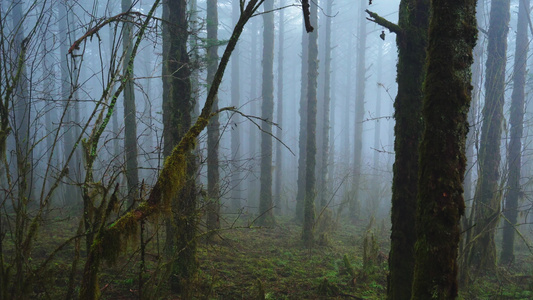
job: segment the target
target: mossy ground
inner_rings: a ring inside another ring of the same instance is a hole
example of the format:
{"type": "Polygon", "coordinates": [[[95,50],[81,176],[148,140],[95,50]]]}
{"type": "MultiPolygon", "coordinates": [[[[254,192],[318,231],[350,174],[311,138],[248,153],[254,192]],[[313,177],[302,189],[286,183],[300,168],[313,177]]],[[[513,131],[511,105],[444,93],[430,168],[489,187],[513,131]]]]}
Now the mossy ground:
{"type": "MultiPolygon", "coordinates": [[[[200,236],[198,248],[200,270],[194,285],[194,299],[384,299],[386,290],[387,256],[389,249],[389,227],[378,220],[370,231],[374,234],[378,252],[369,268],[363,269],[363,248],[368,222],[353,224],[344,223],[329,229],[327,245],[319,244],[308,250],[301,241],[301,226],[294,223],[290,218],[278,217],[276,226],[268,228],[248,226],[248,220],[225,223],[228,228],[220,231],[215,242],[208,244],[200,236]],[[344,261],[345,254],[356,276],[351,275],[344,261]]],[[[516,257],[521,262],[511,269],[500,267],[498,272],[477,280],[467,289],[461,290],[459,299],[471,300],[478,299],[533,299],[533,257],[518,246],[521,254],[516,257]]],[[[114,265],[105,264],[100,274],[100,286],[103,299],[139,299],[139,277],[140,253],[137,241],[130,244],[114,265]]],[[[74,255],[73,244],[71,243],[58,253],[45,272],[34,281],[33,299],[64,299],[67,289],[68,277],[74,255]]],[[[166,281],[156,282],[153,278],[160,266],[164,236],[163,229],[156,233],[152,224],[146,231],[145,240],[150,239],[146,252],[144,280],[153,279],[144,285],[145,299],[181,299],[169,294],[166,281]]],[[[76,233],[78,218],[64,219],[55,218],[43,226],[43,230],[35,244],[33,263],[37,264],[61,243],[76,233]]],[[[85,254],[82,241],[81,257],[74,283],[79,287],[85,254]]],[[[10,256],[13,252],[9,248],[9,243],[4,243],[4,254],[10,256]]]]}

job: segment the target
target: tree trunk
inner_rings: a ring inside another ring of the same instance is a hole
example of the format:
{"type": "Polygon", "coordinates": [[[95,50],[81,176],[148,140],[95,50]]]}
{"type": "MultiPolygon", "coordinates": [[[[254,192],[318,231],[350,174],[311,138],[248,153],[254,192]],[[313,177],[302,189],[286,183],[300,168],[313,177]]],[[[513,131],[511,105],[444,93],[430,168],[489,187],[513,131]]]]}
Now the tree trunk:
{"type": "Polygon", "coordinates": [[[398,92],[394,103],[395,133],[396,138],[394,142],[395,160],[393,167],[391,222],[391,249],[389,255],[389,267],[390,273],[388,277],[387,299],[410,299],[411,293],[415,259],[414,246],[416,240],[415,227],[416,206],[418,187],[418,169],[419,165],[418,148],[423,128],[422,117],[422,100],[424,96],[422,90],[425,74],[424,66],[426,59],[427,33],[429,13],[429,0],[419,1],[405,0],[400,2],[398,25],[390,23],[376,15],[369,13],[377,23],[383,25],[397,34],[396,41],[399,55],[397,69],[398,92]]]}
{"type": "Polygon", "coordinates": [[[296,212],[295,214],[297,222],[303,222],[304,218],[304,208],[306,189],[305,182],[306,184],[306,155],[307,125],[307,95],[308,73],[308,49],[309,37],[304,27],[302,29],[302,43],[301,78],[300,109],[299,107],[300,122],[299,141],[298,139],[299,146],[298,169],[297,184],[296,207],[296,212]]]}
{"type": "MultiPolygon", "coordinates": [[[[188,27],[186,15],[187,7],[185,0],[171,1],[163,1],[163,18],[169,23],[163,23],[163,115],[164,137],[163,154],[166,158],[171,155],[173,149],[179,142],[191,126],[191,113],[194,107],[194,103],[191,97],[191,89],[189,59],[187,51],[188,27]]],[[[196,167],[196,162],[192,152],[187,152],[187,168],[186,172],[187,182],[185,186],[172,201],[173,220],[167,220],[167,229],[166,252],[171,256],[172,272],[170,279],[171,290],[187,298],[190,294],[190,283],[193,279],[198,266],[196,255],[196,189],[195,185],[196,167]]]]}
{"type": "MultiPolygon", "coordinates": [[[[314,203],[315,197],[315,184],[316,148],[317,150],[316,139],[317,111],[317,90],[318,68],[318,31],[315,30],[309,33],[308,48],[308,69],[307,98],[306,155],[305,185],[306,189],[305,198],[303,232],[302,236],[304,242],[307,246],[311,246],[314,241],[313,232],[313,228],[315,220],[315,207],[314,203]]],[[[312,24],[317,24],[318,19],[317,15],[318,11],[317,4],[313,2],[310,5],[310,20],[312,24]]]]}
{"type": "MultiPolygon", "coordinates": [[[[138,187],[139,183],[137,158],[138,154],[137,143],[137,133],[136,112],[135,93],[133,80],[129,80],[126,84],[124,91],[124,148],[125,154],[126,176],[128,188],[127,198],[129,207],[133,205],[136,197],[138,197],[138,187]]],[[[131,58],[133,34],[132,29],[132,23],[124,21],[122,34],[123,50],[124,59],[123,72],[125,74],[131,58]]],[[[132,6],[132,0],[122,0],[122,11],[127,12],[131,10],[132,6]]]]}
{"type": "MultiPolygon", "coordinates": [[[[241,144],[240,140],[241,132],[240,119],[239,115],[234,114],[231,121],[236,126],[232,126],[231,137],[231,153],[232,161],[231,168],[232,166],[231,175],[231,190],[232,208],[236,211],[241,210],[241,194],[240,187],[241,176],[240,172],[239,161],[241,158],[241,144]]],[[[232,61],[231,68],[231,106],[240,109],[240,58],[238,45],[236,46],[235,53],[231,60],[232,61]]],[[[234,25],[239,21],[240,9],[239,1],[232,1],[232,18],[234,25]]]]}
{"type": "Polygon", "coordinates": [[[354,130],[354,165],[353,176],[352,195],[349,207],[350,215],[350,219],[356,221],[358,215],[356,202],[360,202],[361,179],[362,169],[362,151],[364,107],[365,93],[366,69],[365,55],[366,53],[366,40],[367,36],[366,29],[366,19],[364,13],[367,3],[366,1],[360,1],[358,33],[356,70],[356,97],[355,101],[354,130]]]}
{"type": "Polygon", "coordinates": [[[526,72],[528,48],[528,36],[529,0],[520,0],[519,5],[515,57],[514,66],[513,89],[511,102],[510,129],[510,141],[507,160],[509,173],[507,186],[508,190],[505,202],[504,212],[502,248],[501,257],[501,262],[507,264],[514,261],[514,248],[515,228],[517,220],[518,206],[521,190],[520,184],[521,164],[521,156],[524,112],[526,72]]]}
{"type": "Polygon", "coordinates": [[[494,239],[500,211],[501,195],[499,188],[500,147],[502,131],[503,112],[505,85],[506,54],[510,4],[509,0],[493,0],[491,6],[487,53],[485,90],[485,106],[483,110],[483,121],[478,159],[480,166],[479,182],[475,194],[475,218],[474,237],[470,255],[469,265],[479,271],[492,270],[496,267],[496,248],[494,239]]]}
{"type": "MultiPolygon", "coordinates": [[[[207,198],[207,230],[212,232],[207,235],[212,237],[213,231],[220,228],[220,223],[219,219],[220,215],[219,172],[218,151],[220,135],[219,128],[219,122],[218,115],[214,115],[211,119],[207,129],[208,138],[207,139],[207,149],[208,153],[207,160],[207,198]]],[[[207,40],[208,44],[207,53],[207,83],[211,85],[217,69],[218,61],[218,19],[217,0],[207,0],[207,40]]],[[[214,112],[218,110],[218,99],[215,99],[212,111],[214,112]]]]}
{"type": "MultiPolygon", "coordinates": [[[[263,44],[263,61],[262,84],[262,111],[261,116],[262,120],[262,128],[265,132],[261,134],[261,163],[260,186],[260,195],[259,212],[260,216],[258,220],[260,225],[272,225],[274,222],[273,210],[272,191],[272,126],[273,114],[274,102],[273,89],[274,91],[273,76],[274,44],[274,17],[273,13],[265,13],[263,16],[264,25],[263,44]]],[[[267,12],[273,10],[273,1],[266,1],[264,4],[264,11],[267,12]]]]}
{"type": "Polygon", "coordinates": [[[61,32],[61,47],[60,54],[61,60],[60,64],[61,70],[61,97],[64,104],[64,141],[63,145],[64,161],[66,161],[72,151],[75,151],[74,155],[69,162],[69,172],[67,184],[64,197],[65,201],[68,201],[67,205],[73,205],[81,203],[81,190],[76,185],[80,180],[82,159],[79,147],[74,150],[76,140],[80,133],[79,129],[74,124],[78,124],[76,118],[76,110],[78,110],[78,93],[77,89],[79,72],[75,67],[76,62],[74,57],[67,54],[69,48],[72,44],[76,31],[76,25],[74,21],[74,14],[71,6],[67,1],[63,1],[59,6],[59,25],[61,32]]]}
{"type": "Polygon", "coordinates": [[[319,189],[318,196],[318,200],[322,209],[327,206],[328,186],[327,182],[328,176],[328,163],[330,154],[329,150],[330,112],[330,107],[331,97],[330,98],[331,85],[331,19],[333,0],[329,0],[326,4],[325,29],[324,47],[325,51],[324,56],[324,71],[323,80],[324,78],[323,88],[322,117],[321,115],[322,123],[321,131],[322,141],[321,149],[319,157],[321,166],[318,170],[318,181],[317,185],[319,189]]]}
{"type": "Polygon", "coordinates": [[[476,42],[477,32],[475,12],[476,0],[457,0],[453,1],[431,1],[431,7],[427,55],[426,78],[424,85],[423,115],[425,127],[420,147],[420,158],[416,225],[417,234],[414,276],[411,300],[440,299],[455,299],[458,293],[457,282],[457,262],[458,246],[461,233],[460,218],[464,212],[463,183],[466,165],[465,146],[468,129],[467,115],[471,99],[471,78],[470,67],[473,61],[472,50],[476,42]]]}
{"type": "MultiPolygon", "coordinates": [[[[284,47],[284,21],[285,23],[284,14],[284,8],[279,11],[279,23],[278,66],[277,91],[277,120],[276,137],[281,140],[283,140],[283,133],[282,129],[283,123],[283,76],[284,72],[283,67],[284,53],[283,55],[284,47]]],[[[276,214],[280,215],[283,210],[281,201],[282,195],[282,169],[283,165],[282,161],[282,145],[278,142],[276,145],[275,190],[274,194],[275,198],[276,214]]],[[[284,7],[284,1],[280,0],[279,6],[284,7]]]]}

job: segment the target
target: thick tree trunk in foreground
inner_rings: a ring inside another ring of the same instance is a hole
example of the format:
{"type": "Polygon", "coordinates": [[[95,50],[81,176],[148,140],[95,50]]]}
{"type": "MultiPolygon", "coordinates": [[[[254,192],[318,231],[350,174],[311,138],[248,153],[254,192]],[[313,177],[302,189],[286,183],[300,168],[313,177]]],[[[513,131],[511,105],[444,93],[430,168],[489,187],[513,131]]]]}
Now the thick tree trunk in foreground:
{"type": "Polygon", "coordinates": [[[414,276],[411,300],[442,299],[455,299],[457,295],[457,262],[458,246],[461,232],[460,219],[464,212],[463,183],[466,164],[465,147],[468,128],[467,116],[471,99],[471,76],[470,67],[473,61],[472,50],[476,41],[477,32],[475,12],[476,0],[433,0],[431,3],[426,76],[424,87],[423,115],[425,127],[420,148],[420,167],[416,224],[417,234],[414,276]]]}
{"type": "Polygon", "coordinates": [[[389,267],[390,273],[388,279],[387,299],[394,300],[410,299],[414,268],[414,246],[416,239],[415,227],[416,203],[418,188],[418,149],[423,127],[422,118],[422,102],[423,96],[422,87],[425,76],[425,69],[427,38],[427,31],[429,15],[429,0],[420,1],[404,0],[400,2],[398,25],[389,23],[375,15],[370,14],[378,24],[383,25],[397,34],[396,39],[399,54],[397,68],[398,91],[394,104],[395,126],[394,130],[396,138],[394,142],[395,158],[393,169],[391,220],[391,249],[389,255],[389,267]]]}

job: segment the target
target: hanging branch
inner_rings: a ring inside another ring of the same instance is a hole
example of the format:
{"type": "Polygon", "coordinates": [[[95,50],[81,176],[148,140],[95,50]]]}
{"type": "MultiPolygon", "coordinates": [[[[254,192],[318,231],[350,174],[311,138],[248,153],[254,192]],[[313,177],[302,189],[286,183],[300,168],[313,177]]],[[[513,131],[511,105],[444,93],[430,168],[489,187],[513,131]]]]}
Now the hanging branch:
{"type": "Polygon", "coordinates": [[[306,32],[309,33],[314,31],[314,27],[311,25],[310,18],[310,7],[309,0],[302,0],[302,7],[304,20],[306,32]]]}

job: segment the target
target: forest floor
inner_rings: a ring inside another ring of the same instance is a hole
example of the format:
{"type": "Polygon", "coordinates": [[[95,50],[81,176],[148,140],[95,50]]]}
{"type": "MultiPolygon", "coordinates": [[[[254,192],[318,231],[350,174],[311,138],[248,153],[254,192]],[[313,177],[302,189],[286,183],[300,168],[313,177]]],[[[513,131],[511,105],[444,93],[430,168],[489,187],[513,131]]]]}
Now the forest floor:
{"type": "MultiPolygon", "coordinates": [[[[250,226],[251,220],[226,221],[212,242],[208,243],[202,238],[198,238],[198,259],[200,270],[195,281],[192,299],[384,299],[386,290],[387,256],[389,249],[389,225],[382,221],[362,221],[356,224],[346,222],[329,222],[337,225],[323,226],[319,223],[315,228],[317,243],[311,248],[305,247],[301,240],[301,226],[286,217],[278,217],[276,226],[268,227],[250,226]]],[[[139,285],[139,270],[141,265],[139,240],[133,241],[127,252],[113,265],[105,264],[100,275],[100,286],[103,299],[139,299],[139,290],[143,291],[143,299],[180,299],[169,294],[164,270],[167,264],[158,259],[163,247],[163,235],[152,228],[145,231],[145,241],[149,240],[144,260],[143,285],[139,285]]],[[[533,299],[533,256],[525,246],[517,248],[517,262],[511,267],[499,267],[497,271],[475,281],[466,289],[462,289],[460,299],[470,300],[479,299],[533,299]]],[[[64,299],[74,254],[72,242],[59,251],[47,271],[35,281],[34,299],[64,299]]],[[[76,219],[53,222],[46,227],[35,244],[33,255],[36,261],[43,258],[60,244],[74,235],[78,223],[76,219]]],[[[84,245],[82,241],[75,281],[78,286],[83,269],[84,245]]]]}

